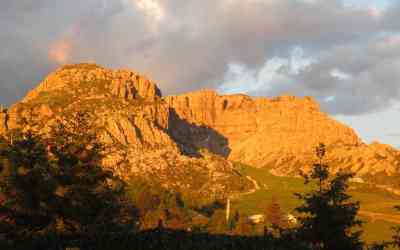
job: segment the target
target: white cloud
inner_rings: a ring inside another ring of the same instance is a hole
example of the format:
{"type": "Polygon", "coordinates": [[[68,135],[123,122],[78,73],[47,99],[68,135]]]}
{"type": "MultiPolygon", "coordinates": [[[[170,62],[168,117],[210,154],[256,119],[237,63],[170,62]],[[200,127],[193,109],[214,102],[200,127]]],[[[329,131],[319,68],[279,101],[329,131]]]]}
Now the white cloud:
{"type": "Polygon", "coordinates": [[[291,74],[297,74],[302,70],[306,69],[309,66],[316,61],[316,59],[310,56],[306,56],[304,49],[299,46],[296,46],[291,50],[289,63],[290,71],[291,74]]]}
{"type": "Polygon", "coordinates": [[[335,68],[331,70],[330,73],[331,76],[339,80],[349,80],[353,77],[349,74],[344,72],[343,71],[336,68],[335,68]]]}
{"type": "Polygon", "coordinates": [[[310,66],[316,59],[305,55],[304,49],[299,46],[295,46],[290,52],[288,57],[274,57],[266,61],[258,71],[239,64],[230,64],[224,78],[224,82],[218,88],[221,93],[237,93],[239,92],[252,94],[259,93],[267,93],[278,86],[292,82],[290,75],[295,75],[310,66]]]}
{"type": "Polygon", "coordinates": [[[337,98],[334,96],[329,96],[324,98],[324,102],[332,102],[337,98]]]}
{"type": "Polygon", "coordinates": [[[164,10],[163,9],[157,0],[131,0],[135,5],[147,15],[157,21],[161,21],[164,18],[165,14],[164,10]]]}

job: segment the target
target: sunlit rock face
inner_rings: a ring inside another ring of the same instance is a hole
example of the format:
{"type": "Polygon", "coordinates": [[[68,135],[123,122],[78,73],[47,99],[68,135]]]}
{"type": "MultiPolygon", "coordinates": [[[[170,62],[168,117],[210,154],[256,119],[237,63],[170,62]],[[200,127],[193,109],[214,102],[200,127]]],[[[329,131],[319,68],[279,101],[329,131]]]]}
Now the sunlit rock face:
{"type": "Polygon", "coordinates": [[[393,184],[399,182],[397,178],[400,171],[400,152],[389,146],[377,143],[369,145],[364,144],[352,129],[331,118],[320,110],[319,104],[311,97],[300,98],[292,96],[283,96],[272,98],[254,98],[244,95],[218,95],[214,90],[201,90],[201,91],[165,98],[165,100],[177,114],[179,118],[194,124],[211,128],[224,138],[227,143],[215,143],[212,137],[199,136],[195,134],[175,136],[184,142],[184,138],[190,138],[191,143],[202,147],[207,146],[214,152],[223,152],[229,160],[240,162],[254,166],[270,168],[272,173],[279,175],[298,175],[300,171],[308,171],[316,161],[315,154],[315,147],[321,143],[327,145],[326,161],[330,166],[331,171],[349,170],[354,172],[368,181],[393,184]],[[215,145],[222,145],[223,149],[215,149],[215,145]]]}
{"type": "MultiPolygon", "coordinates": [[[[4,133],[8,129],[19,128],[25,130],[31,130],[46,136],[52,127],[57,123],[67,121],[71,115],[79,111],[88,111],[91,115],[91,126],[97,131],[99,139],[106,143],[111,151],[104,160],[104,167],[111,169],[118,175],[127,180],[132,177],[140,177],[152,182],[160,183],[168,188],[186,190],[203,195],[208,195],[218,190],[221,194],[240,192],[253,188],[247,179],[237,174],[232,163],[223,157],[197,148],[187,150],[168,133],[176,128],[171,115],[172,111],[168,104],[162,99],[160,90],[152,81],[137,73],[127,70],[110,70],[91,64],[66,65],[47,77],[21,101],[11,106],[7,112],[0,112],[0,132],[4,133]]],[[[183,129],[187,129],[191,125],[181,121],[179,125],[183,129]]]]}
{"type": "Polygon", "coordinates": [[[272,99],[260,98],[255,99],[244,95],[219,96],[213,91],[206,90],[179,96],[166,98],[166,100],[176,111],[179,117],[193,123],[213,128],[227,139],[229,143],[229,159],[257,166],[264,166],[272,159],[270,155],[276,153],[308,154],[321,142],[329,145],[338,144],[352,145],[356,146],[362,143],[353,130],[328,117],[325,113],[321,112],[317,103],[309,97],[299,98],[292,96],[283,96],[272,99]]]}
{"type": "Polygon", "coordinates": [[[2,108],[0,108],[0,135],[5,133],[7,129],[7,110],[6,110],[2,108]]]}
{"type": "Polygon", "coordinates": [[[104,161],[104,165],[126,179],[133,175],[140,176],[149,180],[160,182],[169,187],[189,189],[204,193],[219,189],[234,192],[251,187],[249,183],[235,172],[232,162],[239,162],[259,167],[269,168],[275,175],[298,175],[299,170],[309,170],[315,160],[314,149],[320,142],[327,145],[327,161],[333,172],[345,169],[356,172],[358,176],[368,181],[386,184],[397,185],[400,168],[400,156],[398,151],[386,145],[379,144],[365,145],[352,129],[336,121],[321,111],[317,102],[310,97],[281,96],[274,98],[254,98],[244,95],[218,95],[214,90],[202,90],[177,96],[162,97],[161,92],[154,82],[139,74],[128,70],[110,70],[91,64],[67,65],[51,74],[21,101],[11,106],[9,110],[0,112],[0,134],[11,128],[29,129],[46,135],[51,126],[75,112],[85,110],[91,112],[93,129],[97,129],[100,139],[111,146],[114,150],[104,161]]]}

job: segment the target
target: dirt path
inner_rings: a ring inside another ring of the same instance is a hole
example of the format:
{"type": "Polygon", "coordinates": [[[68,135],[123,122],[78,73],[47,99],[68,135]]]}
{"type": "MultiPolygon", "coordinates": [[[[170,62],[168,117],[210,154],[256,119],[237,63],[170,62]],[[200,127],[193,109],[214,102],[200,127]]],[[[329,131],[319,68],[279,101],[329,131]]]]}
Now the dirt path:
{"type": "Polygon", "coordinates": [[[254,188],[249,190],[249,191],[241,193],[234,194],[229,197],[232,199],[239,199],[240,197],[254,193],[257,191],[261,189],[260,186],[256,180],[255,180],[250,176],[246,176],[246,177],[249,181],[253,183],[254,187],[254,188]]]}
{"type": "Polygon", "coordinates": [[[254,184],[254,189],[250,190],[253,191],[250,193],[253,193],[257,191],[258,190],[260,190],[260,187],[257,181],[255,180],[250,176],[246,176],[246,178],[254,184]]]}
{"type": "Polygon", "coordinates": [[[394,215],[381,213],[373,212],[363,210],[359,210],[359,215],[367,217],[369,217],[372,221],[381,220],[394,223],[400,224],[400,215],[394,215]]]}

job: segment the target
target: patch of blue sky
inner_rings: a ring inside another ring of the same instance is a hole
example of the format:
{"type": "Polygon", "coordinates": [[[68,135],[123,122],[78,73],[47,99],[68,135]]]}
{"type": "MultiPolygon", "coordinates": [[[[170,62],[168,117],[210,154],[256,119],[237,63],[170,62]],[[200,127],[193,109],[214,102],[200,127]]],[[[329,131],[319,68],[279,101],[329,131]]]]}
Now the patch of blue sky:
{"type": "Polygon", "coordinates": [[[367,143],[371,143],[375,141],[383,143],[389,144],[400,149],[400,132],[398,128],[400,127],[400,119],[397,119],[400,111],[400,103],[396,103],[393,107],[383,111],[354,116],[346,115],[336,115],[335,117],[336,119],[353,128],[362,139],[367,143]]]}

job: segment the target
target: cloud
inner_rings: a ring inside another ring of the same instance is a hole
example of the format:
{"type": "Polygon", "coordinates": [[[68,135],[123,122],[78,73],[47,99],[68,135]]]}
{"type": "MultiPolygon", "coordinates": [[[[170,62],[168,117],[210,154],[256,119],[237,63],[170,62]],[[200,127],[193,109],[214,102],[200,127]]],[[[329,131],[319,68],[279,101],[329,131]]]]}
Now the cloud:
{"type": "Polygon", "coordinates": [[[386,134],[386,136],[391,137],[400,137],[400,133],[390,133],[386,134]]]}
{"type": "Polygon", "coordinates": [[[338,114],[358,114],[376,111],[380,111],[389,107],[400,97],[400,73],[398,69],[400,66],[400,43],[397,36],[390,36],[380,39],[373,39],[367,42],[356,43],[351,45],[341,46],[332,49],[324,55],[316,62],[303,69],[298,75],[292,75],[292,81],[299,85],[297,89],[306,94],[312,94],[321,98],[329,96],[334,96],[335,100],[328,103],[323,103],[324,108],[331,113],[338,114]],[[340,72],[339,77],[331,72],[336,72],[340,72]]]}
{"type": "Polygon", "coordinates": [[[400,40],[397,35],[389,35],[381,38],[377,38],[348,45],[332,47],[328,50],[322,50],[318,57],[308,57],[303,49],[297,48],[301,53],[296,57],[292,55],[286,58],[277,58],[268,61],[258,70],[248,70],[236,75],[228,74],[227,82],[243,82],[243,77],[251,71],[253,86],[245,87],[244,82],[240,87],[250,94],[271,96],[286,93],[290,93],[301,96],[310,95],[318,98],[324,110],[332,114],[338,114],[351,115],[382,111],[392,106],[400,97],[400,73],[398,69],[400,65],[400,40]],[[270,66],[272,61],[276,63],[272,71],[270,66]]]}
{"type": "Polygon", "coordinates": [[[386,49],[380,49],[370,41],[383,32],[392,33],[399,29],[396,14],[400,13],[399,6],[390,6],[387,10],[368,8],[345,7],[340,0],[309,1],[295,0],[207,0],[200,1],[154,0],[79,0],[58,2],[47,0],[31,1],[23,0],[18,1],[4,1],[0,3],[0,42],[8,45],[0,49],[0,101],[7,103],[14,102],[37,83],[46,73],[55,69],[59,64],[86,61],[95,61],[107,67],[128,67],[141,72],[156,80],[165,94],[174,94],[203,87],[215,87],[228,92],[236,91],[261,92],[267,95],[278,94],[284,91],[291,91],[300,94],[312,94],[324,100],[329,97],[325,108],[334,113],[360,113],[385,107],[390,104],[389,100],[395,96],[395,92],[378,88],[375,83],[384,81],[387,88],[396,88],[387,77],[398,77],[393,63],[396,59],[395,55],[396,41],[387,41],[386,49]],[[294,48],[301,48],[305,54],[303,59],[292,60],[294,48]],[[355,98],[346,93],[354,88],[359,97],[355,98]],[[351,75],[352,79],[340,79],[339,73],[351,75]],[[331,74],[336,69],[336,78],[331,74]]]}
{"type": "Polygon", "coordinates": [[[66,39],[61,39],[63,40],[56,41],[52,44],[50,46],[48,54],[49,60],[59,64],[64,64],[68,62],[70,60],[72,51],[72,44],[70,40],[66,39]]]}
{"type": "Polygon", "coordinates": [[[164,17],[164,9],[161,7],[159,2],[155,0],[138,0],[132,1],[132,0],[129,2],[136,4],[137,8],[138,8],[143,11],[145,15],[147,15],[151,18],[157,21],[161,21],[164,17]]]}

